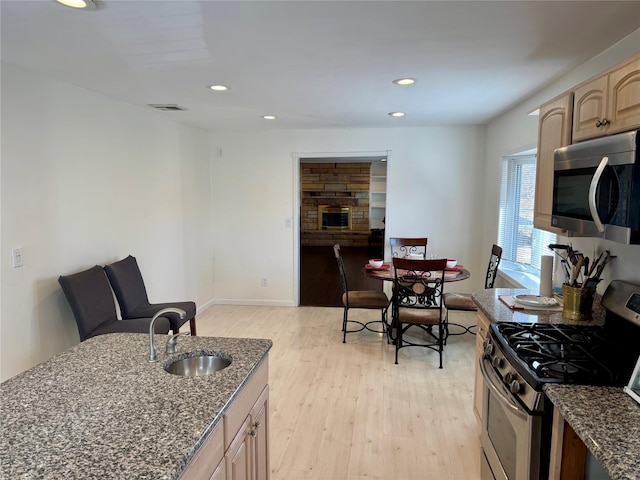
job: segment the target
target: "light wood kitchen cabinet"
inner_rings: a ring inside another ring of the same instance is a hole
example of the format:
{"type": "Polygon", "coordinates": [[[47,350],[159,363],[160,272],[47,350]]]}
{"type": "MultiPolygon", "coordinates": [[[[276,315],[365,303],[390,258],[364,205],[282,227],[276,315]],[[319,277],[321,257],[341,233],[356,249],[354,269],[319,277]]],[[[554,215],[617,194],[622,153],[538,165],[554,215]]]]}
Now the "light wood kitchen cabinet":
{"type": "Polygon", "coordinates": [[[536,169],[536,183],[533,224],[536,228],[565,235],[565,231],[551,226],[554,165],[554,150],[571,144],[571,133],[573,102],[573,93],[567,93],[555,99],[540,107],[539,120],[538,147],[536,169]]]}
{"type": "Polygon", "coordinates": [[[240,430],[237,434],[230,446],[225,456],[227,475],[227,480],[251,480],[252,466],[250,451],[250,434],[251,420],[248,416],[242,425],[240,430]]]}
{"type": "Polygon", "coordinates": [[[268,386],[265,386],[264,390],[252,408],[226,453],[226,460],[227,480],[269,480],[268,439],[268,386]]]}
{"type": "Polygon", "coordinates": [[[479,361],[484,349],[483,343],[487,336],[490,323],[489,319],[480,311],[478,309],[477,316],[477,325],[478,327],[476,337],[476,351],[475,374],[474,397],[474,404],[473,402],[474,413],[480,422],[482,417],[483,393],[483,378],[479,366],[479,361]]]}
{"type": "Polygon", "coordinates": [[[640,127],[640,54],[639,54],[614,67],[603,74],[576,87],[574,91],[574,104],[572,140],[574,143],[583,140],[634,129],[640,127]]]}
{"type": "Polygon", "coordinates": [[[234,400],[224,413],[223,417],[180,478],[185,480],[268,480],[270,476],[269,466],[268,423],[268,362],[266,357],[251,375],[234,400]]]}

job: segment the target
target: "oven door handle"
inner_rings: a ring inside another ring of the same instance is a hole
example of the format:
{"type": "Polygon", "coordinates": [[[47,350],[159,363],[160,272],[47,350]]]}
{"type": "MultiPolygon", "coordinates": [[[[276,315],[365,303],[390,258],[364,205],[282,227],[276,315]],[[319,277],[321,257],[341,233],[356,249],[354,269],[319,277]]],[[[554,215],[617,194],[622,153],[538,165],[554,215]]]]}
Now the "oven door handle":
{"type": "Polygon", "coordinates": [[[589,209],[598,232],[604,232],[604,227],[597,211],[596,198],[596,193],[601,176],[608,163],[608,157],[604,156],[600,162],[591,180],[588,195],[588,201],[589,209]]]}
{"type": "Polygon", "coordinates": [[[513,413],[525,420],[528,418],[528,413],[519,406],[513,399],[506,396],[494,383],[490,377],[490,375],[484,363],[489,360],[487,360],[486,354],[483,353],[480,357],[479,362],[479,366],[486,383],[503,405],[509,409],[513,413]]]}

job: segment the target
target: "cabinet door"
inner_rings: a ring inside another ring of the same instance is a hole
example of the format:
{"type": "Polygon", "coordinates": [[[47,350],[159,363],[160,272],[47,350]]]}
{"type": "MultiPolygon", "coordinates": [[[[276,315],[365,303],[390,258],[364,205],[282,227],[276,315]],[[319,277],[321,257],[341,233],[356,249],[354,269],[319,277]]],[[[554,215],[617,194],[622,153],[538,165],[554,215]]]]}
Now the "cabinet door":
{"type": "Polygon", "coordinates": [[[574,93],[575,97],[574,105],[573,126],[572,140],[574,143],[580,140],[601,136],[605,134],[607,129],[607,125],[601,125],[601,121],[607,116],[607,110],[608,75],[603,75],[577,88],[574,93]]]}
{"type": "Polygon", "coordinates": [[[488,318],[480,312],[477,313],[477,322],[478,328],[476,338],[476,357],[475,374],[474,397],[474,412],[478,420],[481,421],[481,416],[483,400],[483,378],[479,366],[479,360],[484,348],[483,344],[488,332],[490,322],[488,318]]]}
{"type": "Polygon", "coordinates": [[[268,385],[267,385],[254,406],[251,412],[251,426],[252,446],[251,446],[254,471],[254,480],[269,480],[270,476],[269,447],[268,439],[269,435],[268,400],[268,385]]]}
{"type": "Polygon", "coordinates": [[[552,201],[553,193],[554,149],[569,145],[571,141],[572,107],[573,94],[569,93],[545,105],[540,108],[538,145],[536,175],[536,188],[534,210],[534,227],[561,234],[566,232],[551,226],[552,201]]]}
{"type": "Polygon", "coordinates": [[[250,416],[247,416],[236,436],[231,443],[225,455],[226,463],[226,480],[252,480],[252,470],[250,437],[250,416]]]}
{"type": "Polygon", "coordinates": [[[610,73],[609,78],[608,103],[609,101],[607,118],[610,122],[608,133],[615,133],[629,130],[640,127],[640,55],[636,60],[610,73]]]}
{"type": "Polygon", "coordinates": [[[224,458],[223,458],[218,465],[209,480],[227,480],[226,473],[226,463],[224,458]]]}

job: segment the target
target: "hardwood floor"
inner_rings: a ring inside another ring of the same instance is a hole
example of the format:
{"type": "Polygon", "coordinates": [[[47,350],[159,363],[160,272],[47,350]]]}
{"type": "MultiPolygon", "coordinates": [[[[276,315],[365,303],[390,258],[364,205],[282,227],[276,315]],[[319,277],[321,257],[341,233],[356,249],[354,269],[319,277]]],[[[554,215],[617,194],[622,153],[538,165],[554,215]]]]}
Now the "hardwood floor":
{"type": "MultiPolygon", "coordinates": [[[[337,263],[332,247],[300,246],[300,306],[342,306],[342,298],[343,291],[337,263]]],[[[341,251],[345,265],[349,290],[382,290],[382,282],[367,277],[363,274],[362,269],[369,259],[369,249],[365,247],[342,247],[341,251]]]]}
{"type": "MultiPolygon", "coordinates": [[[[270,453],[272,480],[432,480],[447,479],[474,480],[480,477],[478,427],[472,408],[475,337],[469,334],[450,337],[444,353],[444,369],[438,369],[437,352],[418,348],[406,348],[401,351],[398,365],[394,364],[394,349],[381,335],[365,331],[348,335],[346,344],[342,343],[341,327],[342,309],[317,307],[268,307],[215,305],[198,316],[198,333],[205,336],[272,338],[273,346],[270,352],[270,453]]],[[[475,324],[475,312],[450,312],[450,321],[466,325],[475,324]]],[[[354,311],[354,317],[369,318],[378,312],[354,311]]]]}

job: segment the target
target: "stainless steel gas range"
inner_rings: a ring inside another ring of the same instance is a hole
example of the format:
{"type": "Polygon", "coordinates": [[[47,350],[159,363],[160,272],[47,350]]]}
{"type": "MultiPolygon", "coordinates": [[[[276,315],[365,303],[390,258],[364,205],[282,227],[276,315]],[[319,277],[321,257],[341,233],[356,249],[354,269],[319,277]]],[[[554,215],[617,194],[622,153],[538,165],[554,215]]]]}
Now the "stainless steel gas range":
{"type": "Polygon", "coordinates": [[[618,386],[622,387],[628,382],[640,352],[640,285],[613,280],[602,297],[602,304],[606,311],[605,326],[532,323],[497,323],[491,324],[480,361],[480,368],[484,379],[481,445],[482,449],[481,474],[482,480],[521,480],[546,479],[548,475],[552,412],[552,405],[543,392],[543,384],[550,382],[618,386]]]}

